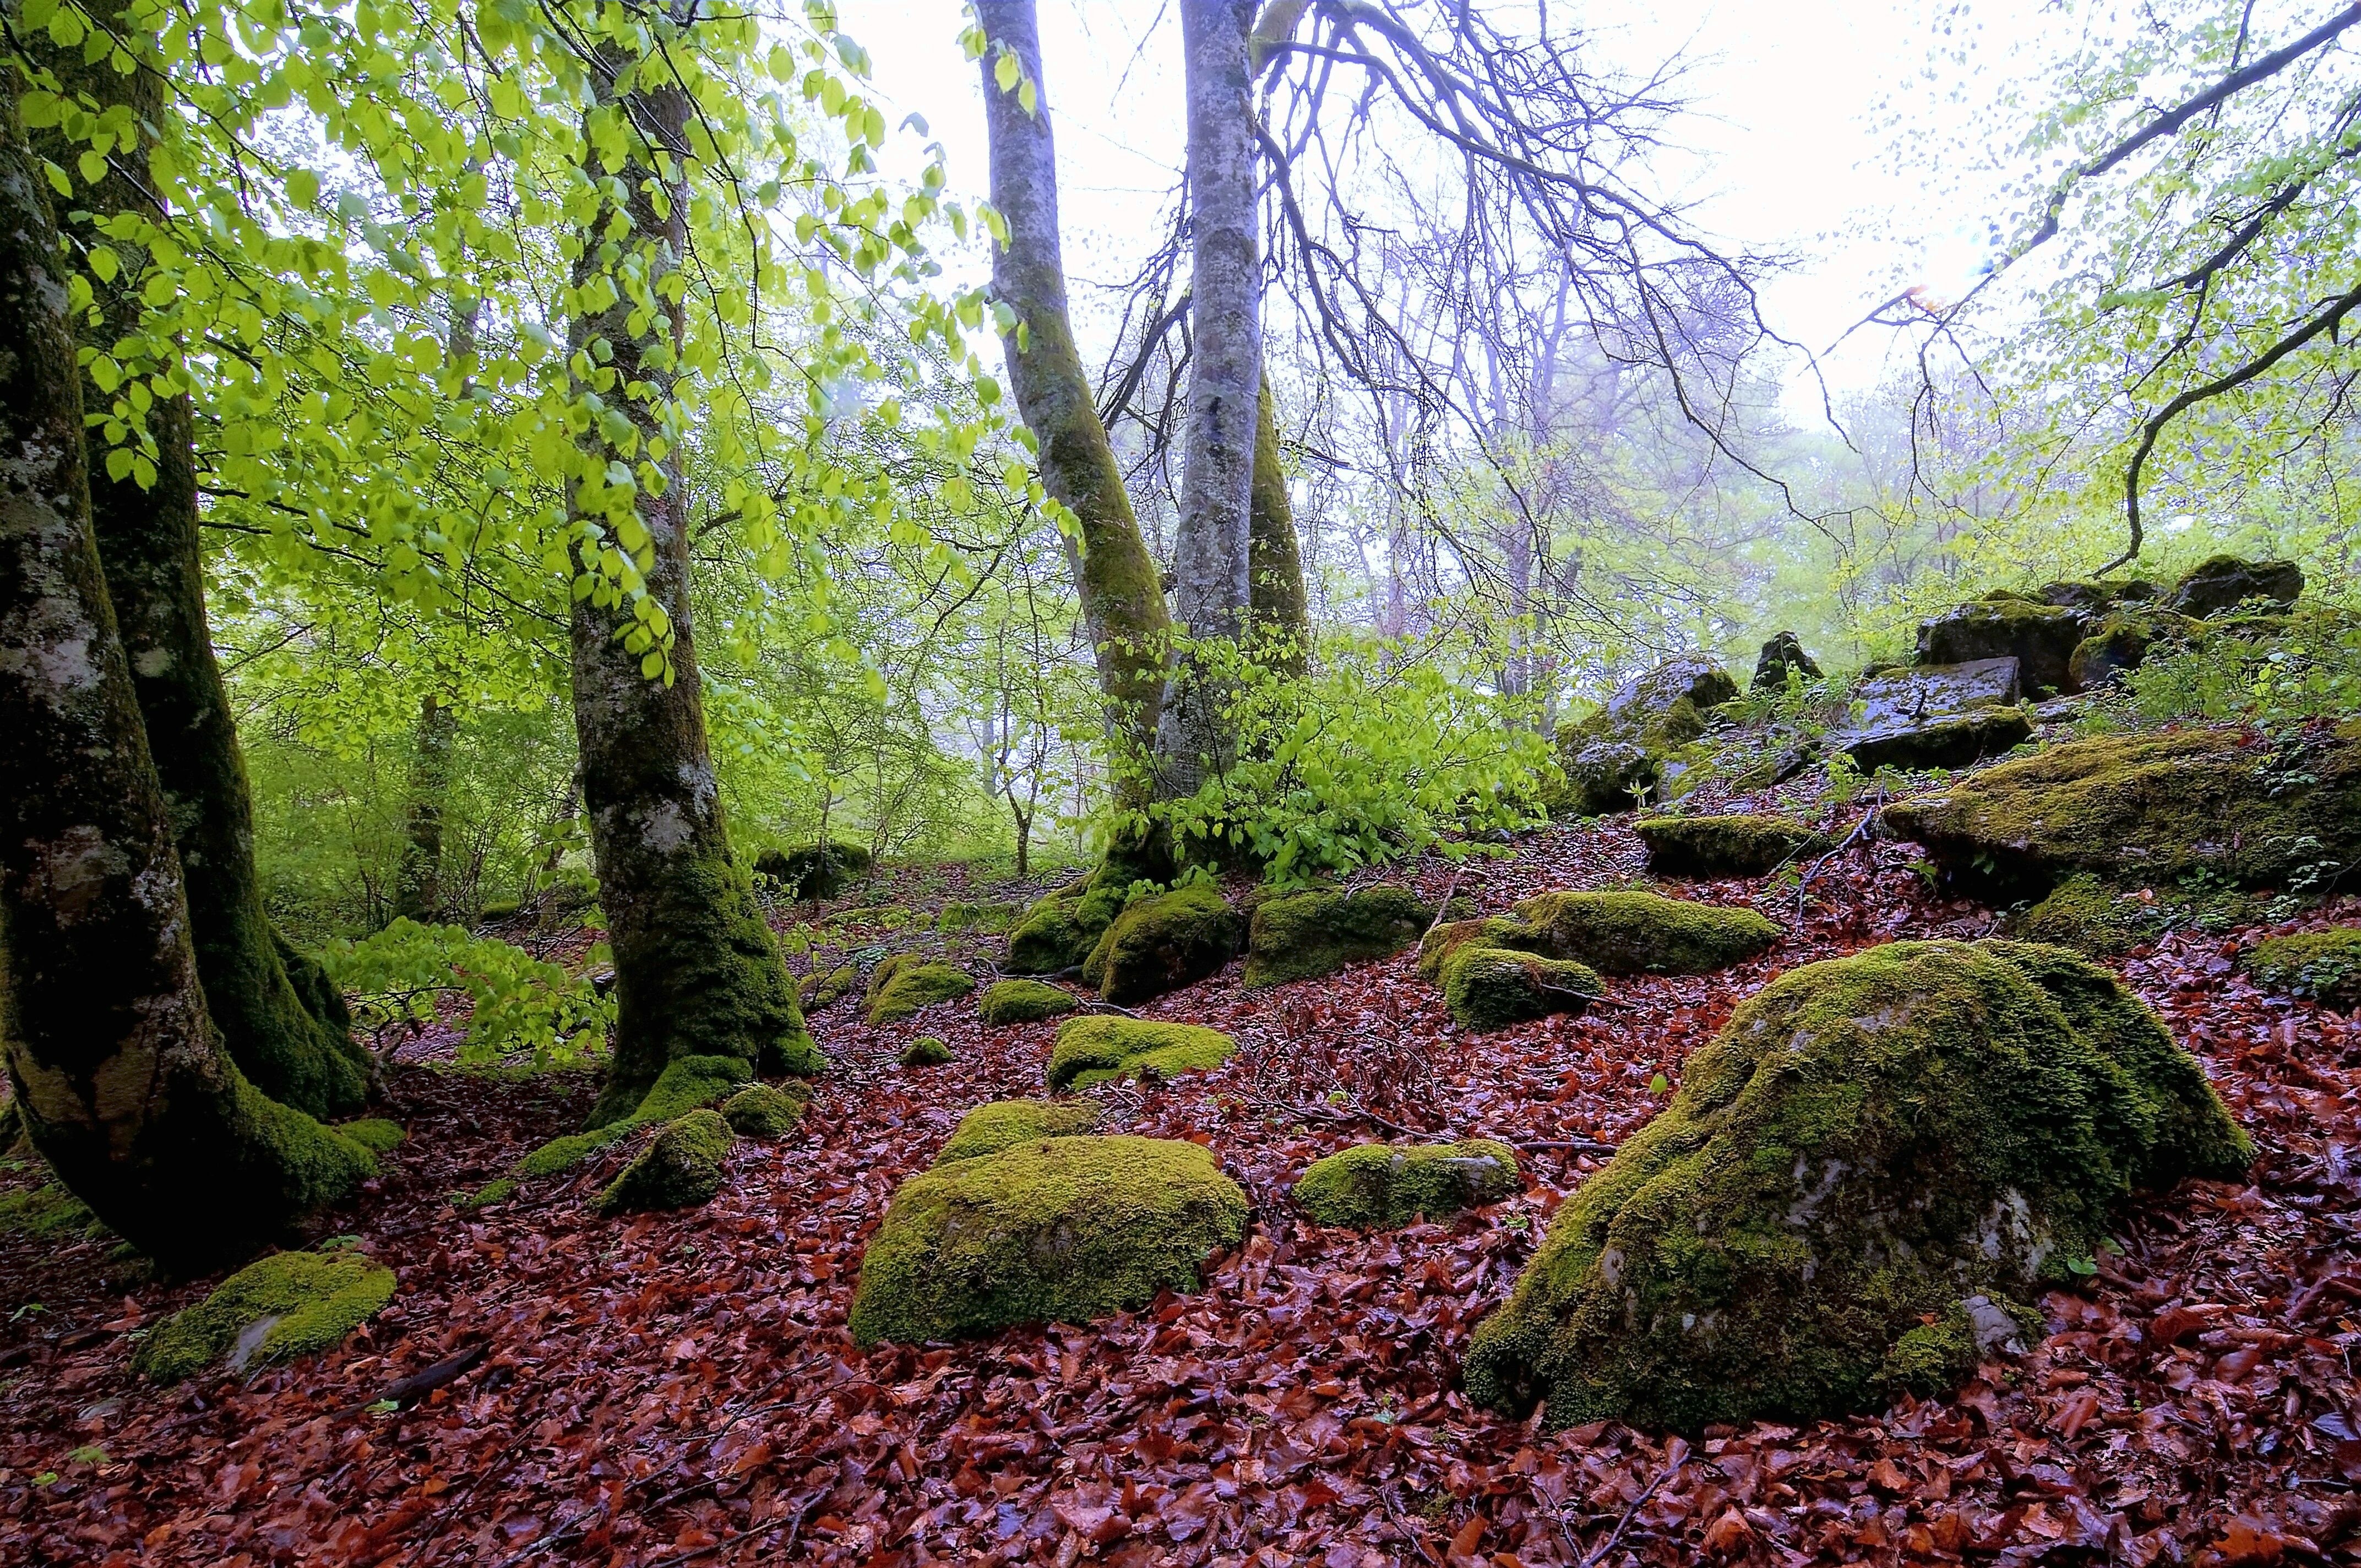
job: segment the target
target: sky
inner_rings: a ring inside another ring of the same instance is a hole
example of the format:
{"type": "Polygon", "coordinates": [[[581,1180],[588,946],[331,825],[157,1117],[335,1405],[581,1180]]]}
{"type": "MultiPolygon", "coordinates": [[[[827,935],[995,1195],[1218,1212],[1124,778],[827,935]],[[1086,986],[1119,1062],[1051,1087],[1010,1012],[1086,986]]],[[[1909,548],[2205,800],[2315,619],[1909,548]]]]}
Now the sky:
{"type": "MultiPolygon", "coordinates": [[[[1763,291],[1773,326],[1816,351],[1826,349],[1871,307],[1912,282],[1947,298],[1964,288],[1987,251],[1993,214],[1957,199],[1928,200],[1917,173],[1897,159],[1889,123],[1894,110],[1944,131],[1975,128],[1926,79],[1944,0],[1587,0],[1580,11],[1604,59],[1642,71],[1678,52],[1689,60],[1684,90],[1697,110],[1679,126],[1686,149],[1663,170],[1666,189],[1693,203],[1692,221],[1725,240],[1795,258],[1795,266],[1763,291]]],[[[1058,137],[1066,253],[1086,362],[1097,364],[1114,322],[1112,292],[1150,246],[1184,158],[1178,18],[1166,0],[1039,0],[1046,84],[1058,137]]],[[[955,41],[965,21],[960,0],[851,0],[843,25],[871,50],[878,93],[898,113],[919,113],[946,151],[953,193],[981,198],[988,188],[978,72],[955,41]]],[[[2043,0],[1975,0],[1972,17],[1985,58],[2038,54],[2057,25],[2042,21],[2043,0]]],[[[1854,335],[1822,368],[1838,391],[1874,384],[1907,345],[1872,327],[1854,335]]],[[[904,138],[903,156],[916,155],[916,135],[904,138]]]]}

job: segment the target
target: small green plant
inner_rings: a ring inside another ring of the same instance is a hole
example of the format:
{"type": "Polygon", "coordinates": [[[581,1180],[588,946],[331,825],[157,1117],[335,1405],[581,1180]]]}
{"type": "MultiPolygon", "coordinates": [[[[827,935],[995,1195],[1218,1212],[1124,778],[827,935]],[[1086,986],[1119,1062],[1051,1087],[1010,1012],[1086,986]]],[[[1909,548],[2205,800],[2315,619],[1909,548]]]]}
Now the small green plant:
{"type": "Polygon", "coordinates": [[[380,1055],[437,1023],[445,999],[464,999],[471,1008],[459,1054],[463,1065],[485,1065],[528,1053],[536,1066],[575,1063],[600,1049],[613,1021],[613,1003],[584,979],[498,938],[478,937],[457,926],[431,926],[400,918],[365,940],[332,942],[320,955],[333,980],[355,998],[355,1025],[371,1034],[380,1055]]]}
{"type": "Polygon", "coordinates": [[[1837,751],[1828,757],[1826,766],[1829,801],[1839,806],[1848,805],[1859,796],[1866,781],[1857,763],[1848,752],[1837,751]]]}

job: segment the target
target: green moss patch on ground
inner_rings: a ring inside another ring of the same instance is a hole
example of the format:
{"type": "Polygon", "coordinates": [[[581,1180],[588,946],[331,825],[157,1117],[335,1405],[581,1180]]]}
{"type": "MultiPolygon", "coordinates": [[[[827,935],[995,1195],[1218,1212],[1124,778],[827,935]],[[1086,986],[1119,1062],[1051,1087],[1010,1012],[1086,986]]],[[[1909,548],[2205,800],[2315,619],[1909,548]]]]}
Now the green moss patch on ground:
{"type": "Polygon", "coordinates": [[[1104,1110],[1094,1100],[1079,1098],[1057,1101],[1027,1100],[991,1102],[966,1113],[933,1163],[938,1166],[994,1154],[1017,1144],[1088,1133],[1099,1123],[1104,1110]]]}
{"type": "Polygon", "coordinates": [[[700,1206],[718,1195],[725,1182],[727,1159],[735,1138],[730,1124],[719,1113],[700,1108],[667,1124],[599,1195],[594,1205],[600,1213],[671,1210],[700,1206]]]}
{"type": "Polygon", "coordinates": [[[900,1065],[906,1068],[920,1068],[946,1065],[953,1059],[953,1054],[949,1044],[939,1036],[927,1036],[914,1038],[904,1047],[897,1058],[900,1065]]]}
{"type": "Polygon", "coordinates": [[[971,932],[999,934],[1011,930],[1027,913],[1025,905],[1013,902],[955,902],[945,905],[937,920],[937,929],[947,934],[971,932]]]}
{"type": "Polygon", "coordinates": [[[1348,893],[1313,892],[1268,898],[1256,907],[1249,926],[1245,982],[1252,988],[1322,977],[1352,964],[1388,957],[1417,942],[1433,918],[1433,912],[1407,887],[1385,885],[1348,893]]]}
{"type": "Polygon", "coordinates": [[[871,979],[865,1017],[872,1026],[909,1018],[926,1007],[970,994],[976,987],[975,978],[956,965],[938,960],[922,960],[915,955],[900,954],[881,962],[871,979]]]}
{"type": "Polygon", "coordinates": [[[112,1233],[82,1201],[63,1186],[53,1181],[33,1189],[0,1194],[0,1230],[35,1236],[71,1236],[86,1240],[102,1240],[112,1233]]]}
{"type": "Polygon", "coordinates": [[[2257,985],[2265,989],[2311,999],[2345,1012],[2361,1007],[2361,928],[2342,927],[2266,938],[2246,956],[2244,965],[2257,985]]]}
{"type": "Polygon", "coordinates": [[[1074,1012],[1081,1004],[1079,998],[1061,988],[1034,980],[1014,979],[1000,981],[986,988],[979,997],[979,1011],[983,1024],[997,1026],[1038,1021],[1074,1012]]]}
{"type": "Polygon", "coordinates": [[[383,1118],[366,1118],[335,1124],[333,1130],[375,1154],[386,1153],[401,1144],[406,1136],[400,1124],[383,1118]]]}
{"type": "Polygon", "coordinates": [[[758,1083],[743,1087],[721,1103],[720,1113],[732,1131],[742,1136],[763,1139],[779,1138],[797,1124],[808,1108],[808,1096],[758,1083]]]}
{"type": "Polygon", "coordinates": [[[267,1256],[233,1274],[203,1300],[158,1324],[141,1342],[133,1360],[136,1370],[159,1382],[179,1382],[219,1363],[236,1372],[329,1349],[387,1305],[397,1284],[393,1271],[357,1253],[288,1252],[267,1256]]]}
{"type": "Polygon", "coordinates": [[[1500,1201],[1521,1187],[1515,1152],[1505,1143],[1478,1139],[1449,1144],[1405,1147],[1381,1144],[1357,1146],[1315,1160],[1292,1190],[1297,1204],[1321,1224],[1364,1229],[1395,1228],[1420,1218],[1441,1220],[1466,1210],[1500,1201]]]}
{"type": "Polygon", "coordinates": [[[1071,1018],[1060,1028],[1047,1076],[1051,1090],[1084,1089],[1098,1083],[1139,1077],[1164,1079],[1218,1067],[1236,1049],[1231,1036],[1205,1026],[1101,1014],[1071,1018]]]}
{"type": "Polygon", "coordinates": [[[1806,852],[1826,848],[1826,838],[1808,825],[1787,817],[1763,815],[1646,818],[1635,823],[1635,831],[1648,848],[1650,871],[1667,875],[1710,878],[1763,875],[1806,852]]]}

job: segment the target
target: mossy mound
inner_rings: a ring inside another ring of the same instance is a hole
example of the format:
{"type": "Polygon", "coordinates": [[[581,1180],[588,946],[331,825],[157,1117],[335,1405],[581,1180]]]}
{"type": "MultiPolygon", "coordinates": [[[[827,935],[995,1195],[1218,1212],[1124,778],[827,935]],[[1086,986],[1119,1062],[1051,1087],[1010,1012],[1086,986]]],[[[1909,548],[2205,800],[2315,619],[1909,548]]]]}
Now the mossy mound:
{"type": "Polygon", "coordinates": [[[984,990],[979,999],[979,1012],[984,1024],[996,1026],[1038,1021],[1071,1013],[1080,1006],[1080,1001],[1071,992],[1040,981],[1021,980],[1001,980],[984,990]]]}
{"type": "Polygon", "coordinates": [[[1162,995],[1217,971],[1238,952],[1246,925],[1213,885],[1202,883],[1131,901],[1102,936],[1082,969],[1084,981],[1098,986],[1107,1002],[1126,1005],[1162,995]]]}
{"type": "Polygon", "coordinates": [[[1415,970],[1422,979],[1439,981],[1444,962],[1454,951],[1468,945],[1548,955],[1549,936],[1520,920],[1505,916],[1487,916],[1454,920],[1433,927],[1422,936],[1415,970]]]}
{"type": "Polygon", "coordinates": [[[873,973],[867,992],[866,1020],[872,1026],[910,1018],[925,1007],[970,994],[977,986],[973,976],[954,965],[938,960],[922,960],[915,955],[902,954],[884,959],[873,973]]]}
{"type": "Polygon", "coordinates": [[[1708,712],[1738,696],[1736,682],[1709,659],[1686,654],[1664,662],[1626,684],[1597,713],[1560,734],[1559,761],[1565,784],[1544,803],[1553,816],[1594,816],[1631,808],[1636,795],[1655,785],[1671,755],[1703,735],[1708,712]]]}
{"type": "Polygon", "coordinates": [[[179,1382],[221,1362],[234,1371],[292,1359],[333,1347],[388,1304],[397,1285],[393,1272],[358,1253],[288,1252],[259,1259],[228,1277],[201,1302],[170,1317],[147,1334],[134,1354],[134,1369],[159,1382],[179,1382]]]}
{"type": "Polygon", "coordinates": [[[1235,1042],[1225,1034],[1205,1026],[1104,1015],[1071,1017],[1059,1030],[1048,1072],[1048,1084],[1053,1090],[1079,1089],[1135,1077],[1169,1079],[1188,1071],[1209,1070],[1224,1063],[1235,1051],[1235,1042]]]}
{"type": "Polygon", "coordinates": [[[1921,843],[1955,885],[1997,900],[2041,896],[2064,877],[2083,871],[2122,885],[2173,883],[2201,872],[2242,888],[2281,886],[2295,872],[2361,861],[2361,724],[2274,750],[2231,728],[2106,736],[2064,744],[1958,781],[1943,794],[1900,801],[1885,808],[1884,822],[1897,836],[1921,843]]]}
{"type": "Polygon", "coordinates": [[[1515,1152],[1505,1143],[1482,1139],[1406,1148],[1381,1144],[1355,1146],[1316,1160],[1293,1188],[1295,1201],[1320,1224],[1366,1229],[1395,1228],[1422,1218],[1438,1221],[1468,1209],[1500,1201],[1520,1189],[1515,1152]]]}
{"type": "Polygon", "coordinates": [[[597,1199],[595,1206],[600,1213],[670,1210],[701,1206],[719,1194],[725,1182],[727,1159],[735,1138],[730,1124],[715,1111],[697,1109],[666,1124],[597,1199]]]}
{"type": "Polygon", "coordinates": [[[113,1234],[93,1211],[61,1184],[50,1182],[38,1188],[0,1195],[0,1232],[36,1236],[71,1236],[93,1241],[104,1239],[113,1234]]]}
{"type": "Polygon", "coordinates": [[[720,1104],[720,1115],[731,1130],[740,1135],[760,1139],[780,1138],[800,1122],[808,1108],[807,1097],[758,1082],[741,1089],[720,1104]]]}
{"type": "Polygon", "coordinates": [[[2268,938],[2258,944],[2246,958],[2245,966],[2257,985],[2269,990],[2309,998],[2345,1012],[2361,1008],[2361,928],[2341,927],[2268,938]]]}
{"type": "Polygon", "coordinates": [[[1509,1302],[1477,1330],[1465,1364],[1466,1388],[1477,1402],[1520,1412],[1545,1398],[1553,1425],[1609,1418],[1691,1431],[1708,1422],[1815,1419],[1852,1410],[1906,1388],[1927,1393],[1956,1385],[2035,1290],[2088,1266],[2134,1189],[2242,1174],[2253,1153],[2191,1058],[2107,972],[2062,949],[2013,942],[1893,944],[1784,974],[1742,1006],[1712,1043],[1693,1056],[1674,1102],[1563,1207],[1509,1302]]]}
{"type": "Polygon", "coordinates": [[[814,901],[835,897],[873,865],[871,850],[857,842],[840,839],[790,848],[766,850],[755,859],[754,871],[776,883],[797,901],[814,901]]]}
{"type": "Polygon", "coordinates": [[[937,927],[942,933],[977,932],[996,935],[1009,931],[1026,913],[1025,905],[1013,902],[955,902],[945,905],[938,918],[937,927]]]}
{"type": "Polygon", "coordinates": [[[632,1115],[588,1131],[555,1138],[524,1157],[503,1177],[480,1190],[467,1201],[477,1207],[507,1200],[522,1181],[558,1175],[576,1168],[596,1154],[646,1126],[670,1122],[692,1111],[729,1100],[752,1076],[745,1062],[736,1057],[684,1057],[667,1065],[632,1115]]]}
{"type": "Polygon", "coordinates": [[[1383,885],[1349,893],[1314,892],[1268,898],[1256,906],[1249,927],[1244,981],[1251,988],[1326,976],[1351,964],[1389,957],[1420,939],[1433,914],[1408,887],[1383,885]]]}
{"type": "Polygon", "coordinates": [[[2211,617],[2257,598],[2280,606],[2293,605],[2306,585],[2302,571],[2292,560],[2250,561],[2229,554],[2216,554],[2191,569],[2166,597],[2166,608],[2190,616],[2211,617]]]}
{"type": "Polygon", "coordinates": [[[990,1102],[966,1113],[934,1162],[937,1167],[994,1154],[1016,1145],[1090,1133],[1097,1124],[1104,1110],[1095,1101],[1079,1098],[1060,1101],[1016,1101],[990,1102]]]}
{"type": "Polygon", "coordinates": [[[2060,882],[2044,899],[2010,922],[2010,934],[2026,940],[2064,947],[2095,958],[2119,955],[2153,939],[2172,922],[2179,904],[2150,893],[2144,900],[2138,893],[2123,891],[2089,873],[2078,873],[2060,882]]]}
{"type": "Polygon", "coordinates": [[[1648,848],[1650,870],[1663,874],[1706,878],[1763,875],[1806,851],[1826,847],[1826,838],[1809,826],[1787,817],[1764,815],[1645,818],[1635,824],[1635,831],[1648,848]]]}
{"type": "Polygon", "coordinates": [[[383,1118],[366,1118],[334,1124],[334,1131],[375,1154],[386,1153],[401,1144],[407,1135],[398,1123],[383,1118]]]}
{"type": "Polygon", "coordinates": [[[1603,982],[1596,971],[1576,960],[1555,959],[1471,942],[1453,948],[1439,967],[1444,999],[1455,1023],[1465,1030],[1486,1031],[1554,1014],[1578,1013],[1603,992],[1603,982]]]}
{"type": "Polygon", "coordinates": [[[826,970],[817,969],[804,977],[798,988],[801,1005],[807,1013],[820,1010],[831,1004],[860,986],[858,967],[847,962],[826,970]]]}
{"type": "Polygon", "coordinates": [[[899,1064],[906,1068],[918,1068],[946,1065],[955,1058],[949,1044],[938,1036],[919,1036],[907,1043],[898,1055],[899,1064]]]}
{"type": "Polygon", "coordinates": [[[1039,900],[1025,913],[1010,933],[1005,970],[1016,974],[1053,974],[1078,968],[1087,960],[1103,934],[1120,913],[1128,895],[1127,886],[1117,887],[1096,872],[1091,880],[1039,900]]]}
{"type": "Polygon", "coordinates": [[[1668,898],[1649,892],[1565,892],[1542,894],[1513,905],[1515,917],[1540,934],[1549,956],[1578,960],[1606,974],[1689,974],[1717,971],[1769,949],[1780,938],[1780,927],[1755,911],[1668,898]]]}
{"type": "Polygon", "coordinates": [[[919,1343],[976,1337],[1016,1324],[1080,1322],[1148,1305],[1161,1289],[1194,1290],[1207,1255],[1239,1241],[1248,1210],[1245,1194],[1219,1171],[1207,1150],[1192,1143],[1127,1136],[1060,1136],[1018,1143],[994,1153],[940,1165],[903,1183],[866,1251],[849,1321],[856,1343],[919,1343]]]}

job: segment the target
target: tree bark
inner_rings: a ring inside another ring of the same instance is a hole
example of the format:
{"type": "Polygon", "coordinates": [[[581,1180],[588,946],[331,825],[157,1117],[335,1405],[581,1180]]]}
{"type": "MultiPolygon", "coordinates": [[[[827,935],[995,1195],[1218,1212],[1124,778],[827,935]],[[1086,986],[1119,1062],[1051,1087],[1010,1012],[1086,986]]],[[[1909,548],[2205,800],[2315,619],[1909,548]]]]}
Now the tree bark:
{"type": "Polygon", "coordinates": [[[1273,396],[1266,374],[1259,390],[1249,531],[1250,605],[1257,641],[1275,667],[1289,676],[1300,678],[1307,668],[1312,639],[1307,592],[1286,477],[1280,460],[1273,396]]]}
{"type": "Polygon", "coordinates": [[[430,695],[422,699],[409,783],[410,798],[403,850],[397,872],[394,916],[423,923],[438,922],[445,914],[446,899],[444,884],[444,812],[449,786],[457,721],[456,710],[430,695]]]}
{"type": "MultiPolygon", "coordinates": [[[[92,522],[156,769],[164,789],[183,873],[195,949],[210,1013],[238,1068],[266,1094],[319,1116],[350,1113],[367,1100],[368,1058],[351,1036],[342,1000],[317,964],[276,933],[264,905],[253,855],[253,808],[236,726],[212,645],[204,605],[191,400],[184,394],[157,399],[146,417],[155,444],[153,485],[108,477],[109,441],[103,426],[84,433],[92,522]]],[[[113,281],[91,278],[102,322],[81,324],[83,342],[104,352],[139,329],[147,259],[137,246],[100,234],[98,225],[118,213],[163,223],[148,178],[145,137],[116,146],[104,181],[77,193],[73,206],[89,215],[65,226],[82,244],[111,246],[122,264],[113,281]]],[[[130,112],[144,127],[169,124],[159,73],[151,68],[118,72],[106,56],[89,62],[81,46],[58,49],[37,29],[32,49],[69,92],[130,112]]],[[[51,130],[36,144],[60,166],[72,169],[81,151],[51,130]]],[[[108,397],[84,378],[85,405],[128,414],[126,396],[108,397]]],[[[142,33],[126,21],[119,30],[137,48],[142,33]]]]}
{"type": "MultiPolygon", "coordinates": [[[[1235,641],[1245,630],[1251,602],[1250,524],[1261,375],[1260,275],[1257,225],[1257,146],[1250,104],[1247,38],[1253,17],[1251,0],[1181,0],[1192,233],[1192,313],[1195,333],[1174,568],[1174,618],[1194,642],[1235,641]]],[[[1235,739],[1221,713],[1226,694],[1202,657],[1184,650],[1172,663],[1158,737],[1158,787],[1168,798],[1186,795],[1235,751],[1235,739]]]]}
{"type": "Polygon", "coordinates": [[[19,122],[17,72],[0,70],[0,1046],[27,1133],[61,1181],[129,1242],[173,1267],[198,1267],[247,1255],[314,1207],[349,1194],[374,1168],[368,1151],[256,1090],[224,1048],[207,1009],[169,803],[153,761],[92,528],[81,393],[58,238],[40,167],[19,122]]]}
{"type": "MultiPolygon", "coordinates": [[[[640,490],[635,509],[653,543],[645,590],[668,618],[674,635],[671,684],[643,674],[641,656],[621,641],[631,612],[577,598],[571,616],[572,682],[583,792],[615,966],[618,1014],[612,1065],[590,1120],[595,1127],[631,1114],[667,1063],[689,1056],[729,1056],[766,1072],[814,1070],[818,1061],[784,960],[754,900],[750,877],[733,860],[704,723],[689,607],[690,557],[676,455],[663,464],[670,481],[660,495],[640,490]]],[[[641,434],[638,453],[627,454],[609,444],[594,424],[583,440],[600,466],[644,457],[651,437],[680,434],[662,430],[684,327],[680,304],[654,283],[680,267],[686,246],[686,180],[677,172],[660,187],[646,144],[675,149],[671,167],[680,171],[690,102],[650,65],[623,98],[634,149],[620,170],[591,169],[605,189],[627,192],[625,255],[639,251],[661,310],[636,332],[631,296],[571,323],[571,345],[590,352],[591,376],[574,389],[627,414],[641,434]],[[653,192],[662,187],[668,205],[660,216],[653,192]]],[[[598,253],[614,209],[605,205],[588,227],[573,280],[577,289],[623,264],[598,253]]],[[[616,79],[633,60],[609,44],[592,67],[599,106],[617,103],[616,79]]]]}
{"type": "Polygon", "coordinates": [[[1170,623],[1155,562],[1143,538],[1072,336],[1060,233],[1058,174],[1034,0],[979,0],[978,14],[990,44],[981,62],[988,135],[992,203],[1006,222],[1009,242],[994,252],[994,292],[1016,313],[1024,333],[1005,334],[1004,345],[1018,411],[1038,444],[1044,488],[1078,519],[1081,539],[1064,542],[1115,733],[1137,756],[1116,761],[1119,795],[1154,745],[1164,687],[1165,644],[1170,623]],[[1002,92],[994,77],[1001,47],[1012,49],[1037,94],[1035,111],[1027,115],[1016,92],[1002,92]]]}

